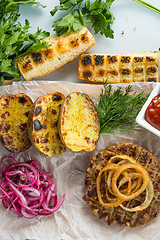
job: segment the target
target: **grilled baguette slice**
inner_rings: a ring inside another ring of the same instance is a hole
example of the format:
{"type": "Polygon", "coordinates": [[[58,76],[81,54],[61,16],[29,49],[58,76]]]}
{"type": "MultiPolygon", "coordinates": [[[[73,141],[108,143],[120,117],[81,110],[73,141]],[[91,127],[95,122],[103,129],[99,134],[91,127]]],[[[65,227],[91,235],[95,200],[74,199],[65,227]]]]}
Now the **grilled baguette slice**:
{"type": "Polygon", "coordinates": [[[53,93],[46,95],[43,96],[37,99],[34,103],[33,107],[30,112],[29,115],[28,133],[31,141],[37,149],[46,155],[50,157],[56,155],[61,155],[66,149],[60,139],[58,127],[58,122],[59,112],[61,105],[65,99],[64,95],[58,92],[53,92],[53,93]]]}
{"type": "Polygon", "coordinates": [[[95,149],[99,137],[100,123],[99,125],[98,114],[93,102],[87,94],[74,92],[68,95],[65,100],[60,110],[59,122],[60,136],[63,142],[70,151],[77,152],[84,151],[89,152],[95,149]]]}
{"type": "Polygon", "coordinates": [[[78,77],[83,80],[90,81],[99,82],[103,82],[107,80],[107,83],[120,83],[143,82],[159,82],[159,52],[151,52],[145,53],[118,54],[82,54],[79,58],[78,77]]]}
{"type": "Polygon", "coordinates": [[[16,60],[18,67],[25,80],[31,80],[34,78],[41,77],[46,75],[54,71],[62,66],[68,62],[72,60],[85,51],[90,48],[96,43],[95,40],[89,31],[86,27],[83,27],[82,29],[72,33],[68,34],[62,34],[61,36],[53,35],[48,37],[42,40],[49,44],[48,48],[43,50],[39,52],[34,52],[18,58],[16,60]]]}
{"type": "Polygon", "coordinates": [[[28,96],[24,94],[13,95],[9,94],[11,95],[4,95],[4,96],[0,98],[0,136],[3,144],[7,150],[14,153],[23,151],[27,149],[31,146],[31,143],[28,136],[27,129],[28,115],[29,111],[32,106],[33,102],[32,101],[28,96]]]}

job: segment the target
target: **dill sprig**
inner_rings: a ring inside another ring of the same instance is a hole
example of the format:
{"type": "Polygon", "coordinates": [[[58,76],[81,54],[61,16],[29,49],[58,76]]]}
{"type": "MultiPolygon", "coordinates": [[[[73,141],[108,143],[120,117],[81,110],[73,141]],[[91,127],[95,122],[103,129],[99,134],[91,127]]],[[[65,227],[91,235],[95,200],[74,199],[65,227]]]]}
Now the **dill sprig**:
{"type": "Polygon", "coordinates": [[[149,95],[148,93],[142,92],[138,94],[133,90],[131,85],[127,86],[124,91],[122,88],[123,87],[119,87],[115,90],[113,90],[111,85],[106,85],[108,84],[104,83],[104,88],[101,93],[99,102],[96,107],[98,111],[100,123],[100,132],[113,133],[114,133],[115,130],[126,131],[138,130],[138,126],[135,121],[137,115],[141,109],[143,105],[147,99],[149,95]]]}

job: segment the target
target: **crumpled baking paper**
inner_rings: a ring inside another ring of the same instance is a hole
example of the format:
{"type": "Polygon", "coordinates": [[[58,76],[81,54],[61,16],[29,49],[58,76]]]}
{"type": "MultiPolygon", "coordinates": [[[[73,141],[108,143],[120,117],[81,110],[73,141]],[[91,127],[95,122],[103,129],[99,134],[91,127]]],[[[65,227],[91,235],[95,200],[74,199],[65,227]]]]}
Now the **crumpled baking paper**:
{"type": "MultiPolygon", "coordinates": [[[[47,171],[54,176],[54,181],[57,185],[57,194],[59,199],[65,193],[65,201],[59,210],[49,216],[40,216],[29,220],[24,218],[18,219],[17,218],[16,214],[6,210],[0,201],[0,240],[58,240],[71,240],[75,239],[82,240],[105,240],[103,239],[116,240],[122,239],[125,240],[130,240],[134,239],[139,240],[154,240],[160,238],[160,214],[152,221],[143,226],[141,226],[134,228],[129,228],[117,225],[108,225],[105,221],[100,219],[92,213],[90,209],[83,199],[84,191],[84,179],[87,167],[89,166],[89,158],[94,156],[101,150],[110,145],[124,141],[138,144],[146,148],[153,153],[160,159],[160,138],[159,138],[141,127],[141,131],[138,131],[130,133],[122,133],[117,131],[115,135],[105,134],[106,133],[101,134],[96,148],[93,152],[87,153],[74,153],[68,150],[61,156],[48,157],[41,153],[32,146],[28,150],[18,154],[12,154],[5,149],[0,142],[0,159],[4,156],[13,156],[19,161],[26,161],[32,159],[37,159],[47,171]]],[[[60,91],[66,96],[71,92],[77,91],[87,93],[95,102],[98,101],[100,93],[101,93],[102,85],[79,84],[64,82],[33,81],[31,82],[20,82],[10,86],[0,87],[0,97],[6,94],[13,94],[24,93],[30,96],[33,101],[38,97],[55,91],[60,91]]],[[[151,92],[155,84],[153,83],[133,83],[132,86],[138,92],[142,91],[151,92]]],[[[112,87],[117,89],[117,83],[112,87]]],[[[127,84],[119,84],[122,86],[127,86],[127,84]]]]}

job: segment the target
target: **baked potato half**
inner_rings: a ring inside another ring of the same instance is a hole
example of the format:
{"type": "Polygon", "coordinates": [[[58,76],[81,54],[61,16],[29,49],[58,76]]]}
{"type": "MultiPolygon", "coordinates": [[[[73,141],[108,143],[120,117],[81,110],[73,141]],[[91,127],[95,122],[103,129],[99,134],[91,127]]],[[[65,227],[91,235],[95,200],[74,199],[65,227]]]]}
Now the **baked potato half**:
{"type": "Polygon", "coordinates": [[[14,153],[23,151],[27,149],[31,146],[31,143],[28,136],[27,129],[28,115],[33,103],[29,96],[26,95],[22,93],[20,94],[14,95],[10,94],[2,96],[0,99],[0,137],[3,144],[5,148],[9,151],[14,153]]]}
{"type": "Polygon", "coordinates": [[[58,92],[54,92],[50,94],[48,94],[38,98],[34,103],[32,108],[29,113],[28,132],[30,139],[32,143],[39,151],[48,156],[51,157],[55,155],[60,155],[64,153],[66,149],[59,136],[58,123],[59,111],[62,104],[65,98],[64,95],[58,92]]]}
{"type": "Polygon", "coordinates": [[[59,120],[59,124],[60,136],[63,142],[70,151],[77,152],[84,151],[89,152],[94,150],[96,146],[99,137],[100,123],[99,125],[98,113],[96,108],[93,102],[88,95],[84,93],[72,92],[66,98],[61,107],[60,111],[59,120]]]}

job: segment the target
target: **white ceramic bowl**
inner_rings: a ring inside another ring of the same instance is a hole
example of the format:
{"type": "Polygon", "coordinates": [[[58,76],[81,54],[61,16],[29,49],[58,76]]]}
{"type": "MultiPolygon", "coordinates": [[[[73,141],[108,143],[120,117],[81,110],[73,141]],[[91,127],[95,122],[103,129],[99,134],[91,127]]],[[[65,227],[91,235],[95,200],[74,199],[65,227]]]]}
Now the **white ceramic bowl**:
{"type": "Polygon", "coordinates": [[[137,123],[149,131],[160,137],[160,131],[154,127],[149,124],[145,119],[145,112],[152,99],[159,94],[160,94],[160,83],[157,83],[151,93],[147,100],[143,106],[141,110],[137,116],[136,121],[137,123]]]}

